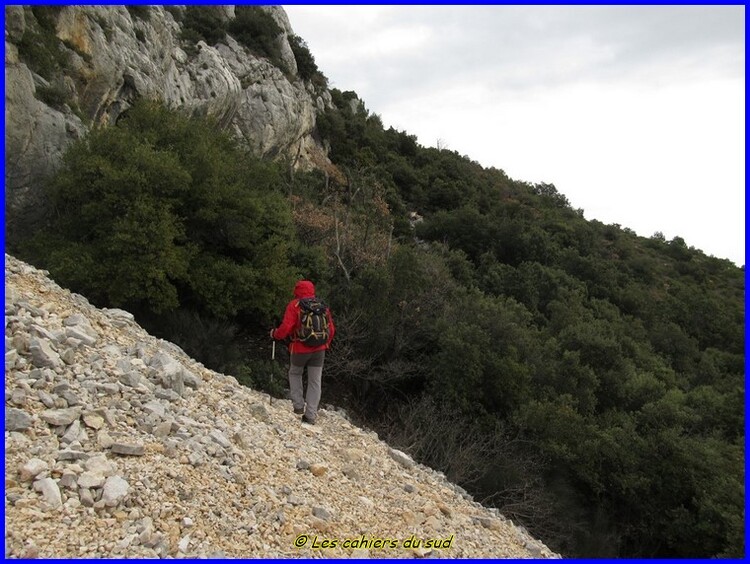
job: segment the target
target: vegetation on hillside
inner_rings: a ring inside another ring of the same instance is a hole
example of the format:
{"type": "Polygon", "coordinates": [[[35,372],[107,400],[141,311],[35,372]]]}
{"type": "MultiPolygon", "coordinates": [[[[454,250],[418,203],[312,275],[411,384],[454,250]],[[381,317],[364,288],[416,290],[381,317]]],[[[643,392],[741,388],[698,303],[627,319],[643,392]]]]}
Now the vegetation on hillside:
{"type": "Polygon", "coordinates": [[[49,270],[53,278],[101,305],[129,308],[145,324],[211,367],[231,372],[245,381],[278,393],[284,369],[268,361],[267,330],[278,318],[297,277],[311,278],[333,309],[338,328],[335,346],[327,357],[324,403],[345,404],[358,420],[423,462],[433,466],[567,556],[626,557],[741,557],[744,553],[744,269],[686,246],[682,239],[643,238],[620,226],[585,220],[552,185],[520,182],[450,151],[423,147],[409,134],[386,128],[351,92],[332,91],[335,107],[319,117],[319,134],[331,144],[331,157],[342,173],[339,180],[320,172],[285,174],[285,165],[254,160],[208,122],[181,117],[151,103],[139,103],[113,128],[96,130],[70,150],[49,194],[56,205],[47,225],[20,250],[21,257],[49,270]],[[425,219],[409,222],[412,210],[425,219]]]}
{"type": "Polygon", "coordinates": [[[227,19],[223,13],[223,8],[214,6],[188,6],[183,10],[171,8],[170,12],[181,25],[181,35],[186,51],[193,52],[198,41],[204,41],[211,46],[225,41],[228,34],[255,55],[268,59],[272,64],[287,73],[293,71],[283,62],[281,40],[288,40],[296,63],[298,77],[320,88],[327,88],[327,79],[319,70],[311,53],[304,40],[293,34],[284,39],[284,31],[271,14],[260,6],[237,6],[235,8],[235,18],[227,19]]]}
{"type": "Polygon", "coordinates": [[[24,26],[23,33],[17,44],[19,59],[44,80],[37,83],[34,92],[37,98],[46,104],[62,112],[67,104],[80,118],[84,116],[72,95],[70,87],[65,84],[63,77],[72,70],[72,53],[76,52],[85,59],[88,55],[79,53],[74,44],[68,41],[62,41],[57,38],[55,29],[57,17],[62,9],[62,6],[25,6],[24,11],[24,26]]]}
{"type": "MultiPolygon", "coordinates": [[[[623,227],[585,220],[551,184],[532,185],[511,180],[500,170],[486,169],[454,152],[420,147],[408,134],[384,128],[378,116],[370,114],[351,92],[334,92],[336,107],[319,121],[322,134],[331,142],[333,161],[353,175],[365,173],[376,179],[396,217],[411,209],[425,216],[412,237],[403,222],[397,230],[402,246],[374,284],[366,271],[342,287],[342,311],[372,307],[369,319],[384,323],[382,311],[392,312],[382,333],[391,339],[376,349],[364,342],[354,358],[374,359],[358,376],[369,383],[363,414],[387,413],[376,427],[396,436],[414,419],[405,407],[422,401],[438,402],[478,432],[508,437],[499,455],[471,485],[474,493],[493,502],[565,554],[583,556],[738,556],[743,554],[744,490],[744,269],[686,246],[683,239],[643,238],[623,227]],[[369,302],[359,302],[352,291],[364,283],[369,302]],[[398,255],[412,252],[405,272],[398,270],[398,255]],[[383,287],[383,302],[371,299],[383,287]],[[513,452],[514,465],[506,464],[507,452],[513,452]],[[394,378],[393,363],[403,367],[394,378]]],[[[423,438],[402,441],[401,446],[414,448],[422,460],[439,465],[442,445],[423,438]]],[[[420,424],[431,440],[445,433],[443,443],[453,437],[456,452],[463,452],[450,428],[420,424]]]]}

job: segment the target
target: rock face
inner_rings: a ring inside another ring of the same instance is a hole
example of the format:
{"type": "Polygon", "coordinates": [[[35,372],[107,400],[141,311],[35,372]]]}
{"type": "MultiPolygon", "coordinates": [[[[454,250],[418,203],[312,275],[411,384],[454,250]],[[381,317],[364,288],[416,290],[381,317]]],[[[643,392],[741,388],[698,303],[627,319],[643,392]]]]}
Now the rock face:
{"type": "Polygon", "coordinates": [[[63,289],[35,269],[6,254],[5,351],[5,505],[7,558],[284,557],[367,557],[554,558],[548,548],[494,510],[483,507],[439,473],[421,465],[379,440],[375,434],[353,426],[340,411],[322,410],[316,426],[301,425],[288,400],[278,400],[240,385],[234,378],[207,370],[171,343],[150,336],[123,311],[94,309],[83,297],[63,289]],[[51,366],[41,365],[28,346],[33,335],[68,361],[51,366]],[[65,327],[79,327],[97,336],[88,342],[66,335],[65,327]],[[176,391],[172,384],[174,374],[182,374],[183,387],[176,391]],[[135,373],[141,378],[123,382],[122,375],[135,373]]]}
{"type": "MultiPolygon", "coordinates": [[[[16,238],[19,230],[33,224],[45,206],[41,183],[58,168],[65,149],[94,125],[111,124],[138,98],[160,99],[170,107],[179,108],[192,115],[212,116],[260,157],[290,156],[294,167],[308,168],[326,159],[325,150],[314,139],[315,115],[331,104],[330,93],[300,79],[288,37],[293,33],[282,7],[266,7],[284,31],[277,37],[283,70],[262,57],[255,56],[231,37],[212,47],[201,41],[194,45],[181,39],[182,28],[173,15],[179,16],[180,7],[169,11],[160,5],[147,8],[147,15],[135,15],[123,6],[66,6],[46,12],[53,23],[43,29],[30,7],[8,6],[6,10],[5,53],[6,103],[6,231],[10,242],[16,238]],[[64,67],[48,80],[30,70],[19,55],[35,32],[51,35],[65,57],[64,67]],[[64,103],[45,103],[44,91],[64,92],[64,103]]],[[[221,12],[226,19],[235,18],[235,7],[226,5],[221,12]]]]}

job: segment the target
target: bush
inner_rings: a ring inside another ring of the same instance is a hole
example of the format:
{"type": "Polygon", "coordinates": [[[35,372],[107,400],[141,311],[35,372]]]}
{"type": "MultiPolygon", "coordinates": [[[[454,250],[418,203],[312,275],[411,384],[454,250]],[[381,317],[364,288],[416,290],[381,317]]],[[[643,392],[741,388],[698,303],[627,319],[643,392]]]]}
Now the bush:
{"type": "Polygon", "coordinates": [[[284,70],[278,36],[284,32],[270,13],[266,12],[263,8],[256,6],[236,6],[236,18],[230,22],[227,29],[238,42],[245,46],[254,54],[268,58],[276,66],[284,70]]]}
{"type": "Polygon", "coordinates": [[[36,95],[39,100],[52,107],[59,110],[63,109],[65,104],[69,101],[69,94],[62,86],[55,84],[51,84],[47,86],[38,86],[36,89],[36,95]]]}
{"type": "Polygon", "coordinates": [[[173,16],[174,20],[179,23],[183,21],[184,15],[184,11],[181,7],[173,5],[164,6],[164,9],[173,16]]]}
{"type": "Polygon", "coordinates": [[[155,316],[151,315],[139,315],[139,321],[150,334],[166,339],[176,344],[209,369],[222,373],[230,373],[243,363],[245,355],[239,336],[240,330],[239,326],[231,321],[212,318],[189,309],[185,308],[155,316]]]}
{"type": "Polygon", "coordinates": [[[43,7],[39,6],[30,10],[34,17],[27,17],[27,26],[21,39],[18,44],[19,58],[33,71],[49,81],[53,80],[57,74],[68,68],[70,61],[70,54],[55,34],[55,18],[60,9],[55,7],[43,7]]]}
{"type": "Polygon", "coordinates": [[[290,35],[289,42],[297,65],[298,75],[304,80],[310,81],[317,86],[321,88],[327,88],[327,79],[319,70],[314,58],[307,45],[302,38],[296,35],[290,35]]]}
{"type": "Polygon", "coordinates": [[[55,208],[48,225],[27,245],[27,251],[64,284],[88,296],[94,303],[162,314],[184,304],[203,316],[228,320],[238,315],[272,316],[283,303],[295,276],[287,258],[293,234],[288,207],[278,190],[279,176],[276,165],[260,162],[240,151],[229,137],[204,120],[189,119],[151,102],[141,101],[128,111],[115,127],[96,130],[69,150],[51,187],[50,198],[55,208]]]}
{"type": "Polygon", "coordinates": [[[127,5],[126,8],[132,18],[139,19],[145,21],[149,21],[151,16],[150,6],[140,5],[127,5]]]}
{"type": "Polygon", "coordinates": [[[213,45],[225,39],[226,34],[225,25],[218,8],[205,6],[188,6],[181,18],[183,26],[181,38],[185,41],[194,44],[201,40],[205,41],[208,45],[213,45]]]}
{"type": "Polygon", "coordinates": [[[236,378],[243,385],[266,392],[272,396],[277,398],[281,398],[285,396],[285,387],[286,375],[283,369],[279,363],[268,360],[255,360],[250,361],[239,368],[236,372],[236,378]]]}
{"type": "Polygon", "coordinates": [[[35,6],[30,9],[35,19],[43,30],[53,33],[55,32],[57,18],[60,12],[64,8],[61,6],[35,6]]]}

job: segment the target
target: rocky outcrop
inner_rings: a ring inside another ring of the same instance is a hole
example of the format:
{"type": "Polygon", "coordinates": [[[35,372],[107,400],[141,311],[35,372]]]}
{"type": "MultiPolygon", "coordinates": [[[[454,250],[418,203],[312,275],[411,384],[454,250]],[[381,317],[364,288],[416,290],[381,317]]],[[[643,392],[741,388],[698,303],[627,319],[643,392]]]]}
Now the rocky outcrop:
{"type": "Polygon", "coordinates": [[[351,425],[344,412],[332,408],[321,410],[317,426],[301,425],[288,400],[278,400],[240,385],[234,378],[208,370],[171,343],[149,336],[126,311],[93,308],[84,297],[60,288],[41,271],[5,255],[5,477],[6,557],[34,558],[177,557],[404,557],[523,558],[556,557],[542,544],[494,510],[483,507],[439,473],[414,462],[407,454],[390,448],[374,434],[351,425]]]}
{"type": "Polygon", "coordinates": [[[50,107],[35,97],[37,87],[45,85],[46,81],[40,77],[35,77],[25,65],[19,62],[17,49],[6,41],[5,66],[5,129],[6,133],[5,168],[5,187],[6,229],[11,237],[17,225],[30,225],[39,217],[40,211],[44,209],[44,195],[40,185],[59,164],[65,151],[70,143],[84,135],[88,129],[79,117],[69,112],[61,112],[50,107]]]}
{"type": "MultiPolygon", "coordinates": [[[[212,47],[201,41],[194,45],[181,40],[182,28],[171,12],[160,6],[148,7],[148,17],[138,17],[123,6],[65,6],[54,11],[54,37],[65,57],[64,67],[48,79],[32,72],[19,55],[25,33],[53,33],[41,27],[30,8],[12,5],[6,8],[5,44],[6,48],[6,218],[8,235],[12,240],[20,228],[33,224],[45,206],[40,185],[59,165],[64,149],[94,126],[111,124],[139,97],[159,99],[190,114],[211,116],[232,132],[259,157],[290,156],[295,167],[310,168],[317,161],[326,161],[325,152],[314,136],[316,113],[331,104],[330,94],[300,79],[288,37],[293,32],[281,7],[266,7],[284,30],[278,38],[283,70],[264,58],[255,56],[231,37],[212,47]],[[52,105],[43,101],[45,88],[62,94],[65,100],[52,105]]],[[[234,6],[224,6],[224,18],[231,19],[235,14],[234,6]]]]}

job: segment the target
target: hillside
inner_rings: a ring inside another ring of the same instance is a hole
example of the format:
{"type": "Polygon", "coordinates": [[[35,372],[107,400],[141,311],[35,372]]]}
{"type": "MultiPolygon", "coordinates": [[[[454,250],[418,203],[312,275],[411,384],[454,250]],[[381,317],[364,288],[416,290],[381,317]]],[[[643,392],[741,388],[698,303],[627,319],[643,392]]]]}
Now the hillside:
{"type": "MultiPolygon", "coordinates": [[[[14,453],[7,502],[36,516],[32,480],[20,480],[20,465],[26,477],[38,476],[54,502],[76,492],[82,514],[95,519],[101,478],[81,463],[54,458],[63,444],[63,459],[100,443],[133,442],[144,454],[116,455],[117,473],[150,457],[173,461],[181,471],[164,481],[121,475],[131,490],[107,531],[136,555],[136,540],[166,556],[183,542],[184,554],[235,554],[224,533],[197,532],[199,517],[172,514],[192,506],[185,484],[194,474],[235,489],[206,521],[244,526],[250,540],[318,527],[333,535],[349,534],[362,514],[370,535],[416,530],[447,535],[464,522],[466,555],[485,555],[468,546],[507,516],[560,555],[585,558],[740,558],[745,554],[745,270],[659,232],[643,238],[625,226],[588,221],[553,184],[532,184],[443,148],[422,147],[415,136],[388,126],[353,92],[327,87],[327,80],[279,7],[26,6],[6,8],[6,252],[41,270],[73,293],[98,340],[93,343],[69,304],[52,313],[45,304],[55,292],[18,294],[9,306],[11,339],[10,364],[27,377],[10,376],[11,425],[30,426],[49,446],[29,450],[23,429],[5,444],[14,453]],[[311,279],[336,318],[336,339],[326,358],[324,400],[347,412],[327,412],[320,428],[300,430],[284,402],[285,350],[270,361],[268,330],[277,324],[297,279],[311,279]],[[380,439],[460,486],[457,493],[440,478],[428,502],[419,467],[395,467],[388,447],[346,423],[374,430],[380,439]],[[246,475],[250,490],[233,482],[244,467],[274,469],[282,481],[269,492],[246,475]],[[160,522],[144,520],[144,506],[162,502],[164,484],[174,486],[160,522]],[[71,429],[49,429],[41,411],[70,408],[62,415],[71,429]],[[125,331],[117,346],[93,353],[95,348],[114,330],[125,331]],[[359,492],[371,478],[382,479],[387,496],[359,492]],[[329,470],[314,479],[296,463],[325,463],[329,470]],[[489,513],[464,499],[469,494],[495,512],[489,513]],[[349,523],[344,504],[358,505],[349,523]],[[255,517],[241,514],[245,497],[255,517]],[[351,484],[344,497],[328,495],[351,484]],[[66,475],[55,464],[75,464],[66,475]],[[55,363],[43,369],[23,363],[55,363]]],[[[40,539],[62,534],[36,518],[40,539]]],[[[286,554],[289,538],[283,537],[267,554],[286,554]]],[[[13,279],[32,267],[16,265],[13,279]]]]}
{"type": "Polygon", "coordinates": [[[292,412],[290,403],[242,386],[232,377],[210,371],[170,343],[150,336],[123,310],[93,308],[84,297],[59,287],[42,272],[6,254],[5,496],[6,557],[36,558],[159,557],[392,557],[537,558],[554,556],[546,547],[497,512],[483,507],[439,473],[415,463],[368,431],[352,426],[345,413],[332,408],[321,411],[319,426],[302,426],[292,412]],[[412,535],[419,539],[453,539],[451,549],[374,548],[374,539],[405,540],[412,535]],[[369,541],[371,548],[317,550],[310,547],[314,539],[369,541]],[[303,548],[294,548],[301,534],[310,538],[303,548]]]}

